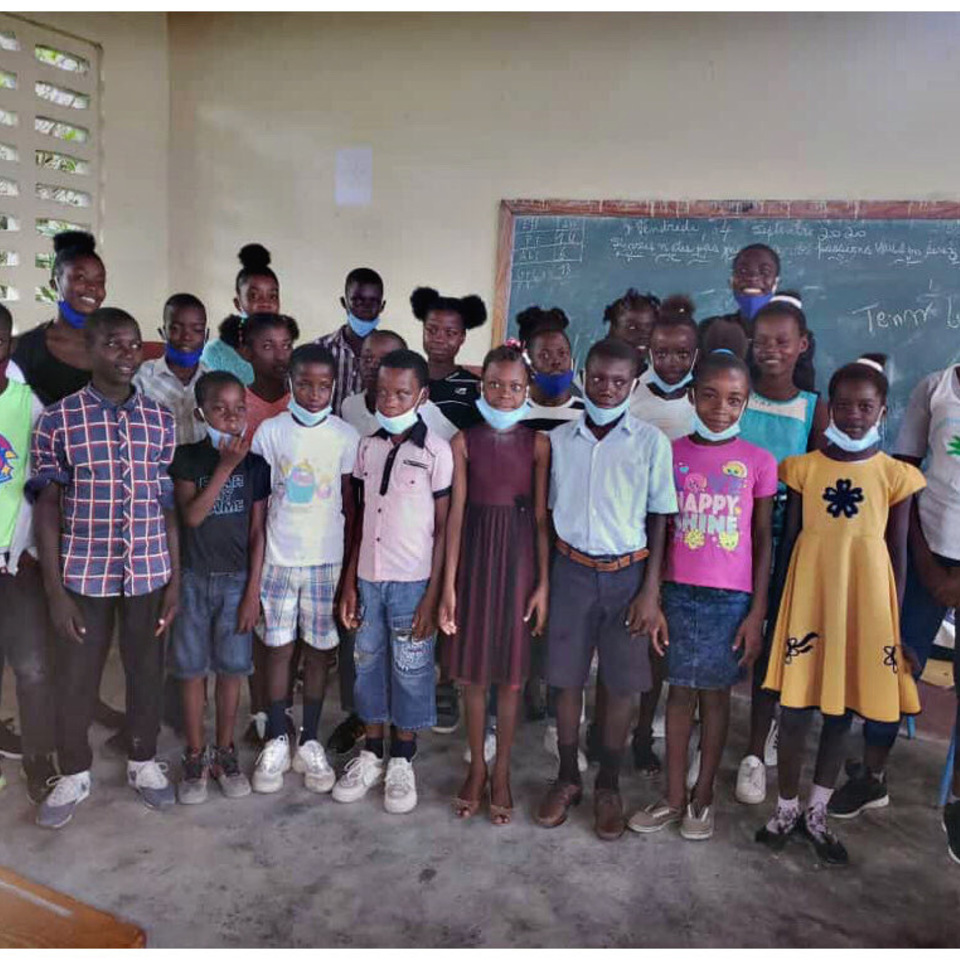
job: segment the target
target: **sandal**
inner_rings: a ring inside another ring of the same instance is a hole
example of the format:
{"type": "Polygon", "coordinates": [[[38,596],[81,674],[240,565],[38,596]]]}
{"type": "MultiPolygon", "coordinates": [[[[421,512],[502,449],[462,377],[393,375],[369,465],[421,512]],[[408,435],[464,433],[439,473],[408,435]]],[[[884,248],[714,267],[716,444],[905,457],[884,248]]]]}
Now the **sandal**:
{"type": "Polygon", "coordinates": [[[474,800],[467,800],[459,796],[454,797],[452,802],[455,814],[460,820],[465,820],[469,819],[477,814],[487,794],[489,785],[489,777],[485,776],[479,797],[474,800]]]}
{"type": "Polygon", "coordinates": [[[504,826],[510,824],[512,818],[513,806],[502,806],[496,805],[491,802],[489,806],[489,811],[491,823],[495,826],[504,826]]]}

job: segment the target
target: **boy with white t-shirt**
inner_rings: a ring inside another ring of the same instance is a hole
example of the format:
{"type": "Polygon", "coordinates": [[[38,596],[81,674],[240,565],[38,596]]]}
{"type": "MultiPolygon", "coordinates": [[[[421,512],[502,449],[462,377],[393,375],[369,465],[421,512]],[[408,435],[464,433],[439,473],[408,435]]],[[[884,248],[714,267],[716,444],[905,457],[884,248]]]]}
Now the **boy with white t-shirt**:
{"type": "Polygon", "coordinates": [[[291,763],[285,716],[291,660],[298,631],[304,642],[303,725],[292,763],[295,771],[303,773],[306,788],[319,793],[331,790],[336,778],[317,737],[328,670],[339,642],[333,604],[339,588],[345,543],[351,539],[355,513],[351,482],[359,438],[357,431],[332,413],[332,397],[336,380],[336,361],[328,349],[312,343],[296,349],[290,358],[290,409],[261,423],[253,439],[252,450],[267,461],[271,469],[271,494],[268,508],[266,552],[260,592],[265,624],[264,644],[269,648],[268,671],[269,704],[265,746],[257,759],[252,782],[254,792],[277,792],[291,763]]]}

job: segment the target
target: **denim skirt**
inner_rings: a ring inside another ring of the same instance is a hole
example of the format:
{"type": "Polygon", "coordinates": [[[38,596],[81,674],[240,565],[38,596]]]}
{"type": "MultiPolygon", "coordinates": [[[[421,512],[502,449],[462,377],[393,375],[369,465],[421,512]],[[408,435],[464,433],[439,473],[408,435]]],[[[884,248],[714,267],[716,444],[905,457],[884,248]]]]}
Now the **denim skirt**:
{"type": "Polygon", "coordinates": [[[665,582],[662,589],[662,605],[669,632],[668,663],[668,683],[698,689],[723,689],[733,686],[742,677],[738,662],[744,651],[732,649],[737,630],[749,611],[751,594],[740,591],[665,582]]]}

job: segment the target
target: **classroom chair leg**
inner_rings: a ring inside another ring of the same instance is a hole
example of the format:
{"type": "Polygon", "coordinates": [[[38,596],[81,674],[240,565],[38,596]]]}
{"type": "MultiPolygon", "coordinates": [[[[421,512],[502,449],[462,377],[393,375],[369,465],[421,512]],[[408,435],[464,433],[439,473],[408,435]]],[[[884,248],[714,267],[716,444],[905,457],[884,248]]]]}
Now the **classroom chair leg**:
{"type": "Polygon", "coordinates": [[[956,747],[957,730],[955,725],[952,735],[942,776],[940,786],[939,807],[945,806],[949,792],[954,770],[956,747]]]}
{"type": "Polygon", "coordinates": [[[913,740],[916,736],[916,724],[914,716],[911,715],[906,718],[906,722],[907,738],[913,740]]]}

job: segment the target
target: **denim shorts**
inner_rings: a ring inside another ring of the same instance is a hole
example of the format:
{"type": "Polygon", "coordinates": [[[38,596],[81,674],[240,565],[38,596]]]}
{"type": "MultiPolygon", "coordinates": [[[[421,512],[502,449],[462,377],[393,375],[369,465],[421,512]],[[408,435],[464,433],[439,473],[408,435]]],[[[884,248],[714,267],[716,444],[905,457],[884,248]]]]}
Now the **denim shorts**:
{"type": "Polygon", "coordinates": [[[419,640],[412,637],[411,628],[415,612],[428,584],[426,580],[410,582],[388,581],[374,582],[358,579],[362,621],[355,635],[354,654],[356,674],[354,697],[356,712],[368,724],[392,723],[402,730],[411,731],[433,726],[436,720],[434,651],[435,637],[419,640]]]}
{"type": "Polygon", "coordinates": [[[743,653],[732,649],[737,630],[747,615],[751,602],[751,594],[738,591],[667,582],[662,587],[662,606],[669,633],[667,679],[671,685],[707,690],[730,688],[742,675],[738,662],[743,653]]]}
{"type": "Polygon", "coordinates": [[[247,581],[247,573],[228,573],[199,575],[185,568],[182,572],[179,610],[171,628],[169,673],[175,678],[186,679],[204,676],[209,672],[228,675],[248,675],[252,673],[252,632],[242,633],[237,631],[239,609],[247,581]]]}

